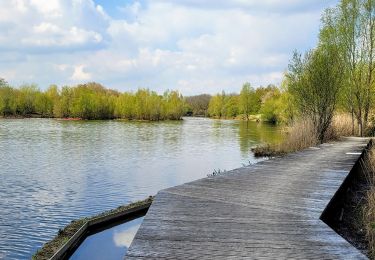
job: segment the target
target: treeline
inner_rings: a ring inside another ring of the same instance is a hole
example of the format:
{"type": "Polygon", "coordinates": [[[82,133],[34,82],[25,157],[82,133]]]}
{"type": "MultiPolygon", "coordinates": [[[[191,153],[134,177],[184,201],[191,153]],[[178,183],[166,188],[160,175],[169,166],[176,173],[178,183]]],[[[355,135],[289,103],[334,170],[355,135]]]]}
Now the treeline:
{"type": "Polygon", "coordinates": [[[28,117],[29,116],[67,118],[96,119],[113,119],[117,118],[134,120],[179,120],[185,114],[185,103],[181,94],[176,91],[166,91],[163,95],[159,95],[155,92],[147,89],[140,89],[134,93],[130,92],[121,93],[114,90],[108,89],[97,83],[90,83],[78,85],[73,87],[65,86],[60,89],[55,85],[51,85],[46,91],[41,91],[36,85],[24,85],[18,88],[14,88],[8,85],[4,80],[0,80],[0,115],[5,117],[16,116],[28,117]]]}
{"type": "Polygon", "coordinates": [[[245,83],[242,88],[240,94],[233,93],[231,94],[226,94],[223,90],[223,92],[212,97],[209,103],[208,110],[209,116],[219,118],[234,118],[239,117],[246,120],[250,119],[251,115],[257,115],[261,116],[262,120],[274,123],[287,122],[294,116],[289,111],[288,93],[273,85],[271,85],[264,87],[253,88],[249,83],[245,83]]]}

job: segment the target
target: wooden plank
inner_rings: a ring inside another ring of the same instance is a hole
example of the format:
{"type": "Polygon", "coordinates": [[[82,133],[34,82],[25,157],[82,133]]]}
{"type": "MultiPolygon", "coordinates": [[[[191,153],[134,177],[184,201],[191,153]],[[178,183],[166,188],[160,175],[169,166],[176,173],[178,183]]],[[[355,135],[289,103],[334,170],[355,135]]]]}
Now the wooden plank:
{"type": "Polygon", "coordinates": [[[279,158],[268,160],[254,165],[233,170],[221,176],[206,178],[160,191],[153,202],[127,253],[126,259],[236,259],[240,258],[273,259],[287,258],[300,259],[366,259],[366,257],[320,220],[320,216],[347,176],[369,140],[358,138],[348,138],[343,141],[321,146],[317,149],[308,149],[279,158]]]}

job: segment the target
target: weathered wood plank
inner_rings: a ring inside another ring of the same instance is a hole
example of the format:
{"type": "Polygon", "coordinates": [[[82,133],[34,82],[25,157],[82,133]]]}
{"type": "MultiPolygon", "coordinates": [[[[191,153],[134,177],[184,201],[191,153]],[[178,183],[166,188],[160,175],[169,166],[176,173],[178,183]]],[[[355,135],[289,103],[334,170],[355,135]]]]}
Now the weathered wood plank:
{"type": "Polygon", "coordinates": [[[344,141],[321,146],[317,149],[308,149],[280,158],[271,159],[254,165],[233,170],[224,175],[202,179],[161,191],[157,195],[127,253],[127,259],[234,259],[242,258],[259,259],[344,259],[365,259],[367,258],[320,220],[320,216],[349,173],[357,159],[367,143],[365,139],[349,138],[344,141]]]}

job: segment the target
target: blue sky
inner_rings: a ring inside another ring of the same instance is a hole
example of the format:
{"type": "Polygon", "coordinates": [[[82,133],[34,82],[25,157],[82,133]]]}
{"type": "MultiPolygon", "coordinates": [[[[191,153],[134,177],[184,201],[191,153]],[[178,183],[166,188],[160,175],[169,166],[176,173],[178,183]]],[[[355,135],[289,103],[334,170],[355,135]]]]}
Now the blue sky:
{"type": "Polygon", "coordinates": [[[43,90],[51,84],[70,85],[92,81],[96,81],[108,87],[124,91],[145,87],[161,92],[166,89],[176,89],[187,95],[202,93],[214,94],[223,90],[230,92],[238,92],[244,82],[249,82],[254,86],[280,83],[293,50],[305,51],[315,46],[319,29],[321,12],[326,8],[337,4],[338,0],[213,0],[209,1],[193,0],[168,1],[163,0],[10,0],[0,2],[0,75],[13,85],[19,85],[23,83],[36,83],[43,90]]]}

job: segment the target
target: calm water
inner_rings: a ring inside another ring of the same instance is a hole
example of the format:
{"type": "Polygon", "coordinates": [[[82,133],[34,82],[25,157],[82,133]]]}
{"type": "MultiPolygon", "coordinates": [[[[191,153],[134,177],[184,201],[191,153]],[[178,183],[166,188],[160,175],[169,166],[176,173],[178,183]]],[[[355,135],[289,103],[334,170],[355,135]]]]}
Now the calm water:
{"type": "Polygon", "coordinates": [[[86,238],[84,241],[76,251],[70,258],[70,260],[81,260],[85,259],[96,260],[117,260],[124,259],[125,254],[133,239],[137,231],[143,220],[143,217],[135,220],[122,224],[93,235],[86,238]]]}
{"type": "Polygon", "coordinates": [[[155,194],[158,190],[207,176],[215,169],[230,170],[255,161],[249,149],[261,142],[274,142],[281,139],[281,133],[273,126],[235,121],[225,121],[195,118],[187,118],[179,122],[162,122],[156,123],[108,121],[63,121],[44,119],[0,120],[0,242],[0,259],[28,259],[46,241],[53,237],[59,229],[74,219],[98,213],[155,194]]]}

